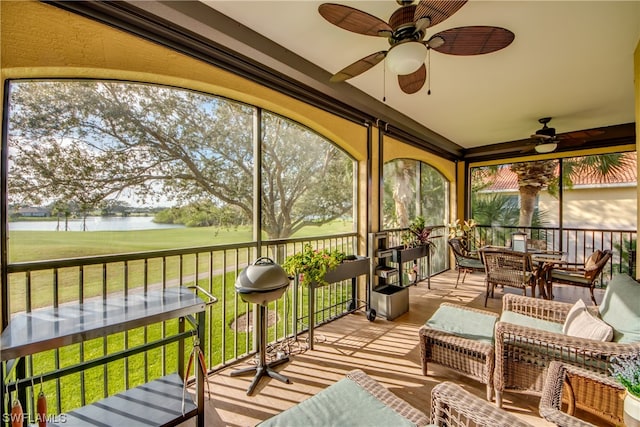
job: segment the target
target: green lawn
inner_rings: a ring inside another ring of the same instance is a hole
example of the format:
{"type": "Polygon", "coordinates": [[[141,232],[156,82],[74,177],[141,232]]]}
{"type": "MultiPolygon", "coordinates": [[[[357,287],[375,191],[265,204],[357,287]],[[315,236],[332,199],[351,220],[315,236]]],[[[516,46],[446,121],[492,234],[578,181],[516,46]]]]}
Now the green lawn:
{"type": "MultiPolygon", "coordinates": [[[[147,251],[205,246],[253,241],[251,227],[239,227],[235,229],[212,227],[199,227],[195,228],[172,228],[152,230],[118,231],[96,231],[92,232],[70,231],[9,231],[9,263],[18,262],[55,259],[147,251]]],[[[334,221],[320,227],[307,226],[291,237],[296,238],[353,232],[352,223],[343,221],[334,221]]]]}

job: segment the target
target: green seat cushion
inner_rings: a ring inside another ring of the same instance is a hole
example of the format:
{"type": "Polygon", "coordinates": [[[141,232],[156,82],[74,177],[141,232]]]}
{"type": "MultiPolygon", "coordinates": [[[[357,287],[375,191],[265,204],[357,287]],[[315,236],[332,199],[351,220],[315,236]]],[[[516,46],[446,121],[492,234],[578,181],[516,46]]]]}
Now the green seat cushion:
{"type": "MultiPolygon", "coordinates": [[[[542,358],[548,360],[560,360],[581,366],[587,366],[597,370],[603,370],[607,369],[607,361],[596,358],[586,357],[583,353],[574,351],[576,349],[555,345],[551,345],[546,342],[542,342],[538,340],[523,337],[509,344],[520,348],[518,359],[525,363],[539,364],[542,358]]],[[[535,318],[518,313],[506,311],[501,314],[501,321],[554,333],[563,334],[563,328],[564,324],[535,318]]]]}
{"type": "Polygon", "coordinates": [[[303,427],[358,426],[362,427],[415,426],[414,424],[386,405],[350,379],[344,378],[308,399],[259,424],[262,427],[288,426],[303,427]]]}
{"type": "Polygon", "coordinates": [[[476,269],[480,270],[484,270],[484,265],[480,260],[465,258],[459,260],[458,265],[461,267],[476,269]]]}
{"type": "Polygon", "coordinates": [[[500,321],[541,330],[550,332],[563,334],[563,323],[558,323],[541,319],[534,318],[526,315],[509,311],[505,311],[501,314],[500,321]]]}
{"type": "Polygon", "coordinates": [[[552,279],[555,279],[565,281],[571,281],[577,283],[586,285],[590,285],[591,283],[590,279],[585,278],[584,273],[579,273],[553,269],[551,272],[552,279]]]}
{"type": "Polygon", "coordinates": [[[599,307],[600,316],[602,320],[611,326],[614,330],[613,342],[624,343],[640,342],[640,284],[631,277],[624,274],[614,276],[607,286],[602,302],[599,307]]]}
{"type": "Polygon", "coordinates": [[[506,269],[497,269],[490,272],[488,276],[488,280],[498,283],[503,284],[523,285],[528,284],[531,278],[532,274],[531,272],[525,272],[517,271],[506,269]]]}
{"type": "Polygon", "coordinates": [[[431,328],[465,338],[493,344],[495,323],[497,322],[497,317],[491,313],[484,314],[476,311],[466,310],[464,308],[442,305],[437,310],[433,315],[425,324],[431,328]]]}

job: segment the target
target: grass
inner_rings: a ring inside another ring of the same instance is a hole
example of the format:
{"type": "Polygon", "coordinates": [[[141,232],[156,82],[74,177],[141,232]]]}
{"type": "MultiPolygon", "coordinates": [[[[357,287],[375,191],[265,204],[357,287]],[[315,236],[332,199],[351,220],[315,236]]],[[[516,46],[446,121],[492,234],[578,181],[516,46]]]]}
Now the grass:
{"type": "Polygon", "coordinates": [[[248,242],[252,240],[252,232],[247,226],[236,230],[228,230],[211,227],[201,228],[175,228],[148,230],[120,231],[71,232],[57,231],[10,231],[9,236],[9,262],[18,262],[56,259],[148,251],[205,246],[238,242],[248,242]]]}
{"type": "MultiPolygon", "coordinates": [[[[81,278],[77,268],[65,268],[55,272],[49,271],[35,272],[30,275],[30,293],[21,274],[13,275],[9,280],[11,308],[12,312],[25,310],[28,298],[32,308],[50,306],[56,298],[59,303],[78,300],[81,290],[85,298],[113,292],[121,293],[125,280],[129,290],[143,285],[146,276],[147,283],[167,283],[181,276],[193,283],[195,271],[205,273],[213,266],[214,271],[224,272],[223,258],[205,254],[204,256],[189,255],[162,259],[129,262],[125,268],[124,263],[110,264],[103,273],[102,266],[85,266],[81,278]],[[54,295],[52,281],[54,276],[58,282],[58,295],[54,295]]],[[[82,257],[92,255],[138,252],[251,241],[251,231],[248,227],[229,230],[209,227],[107,232],[10,231],[9,249],[10,261],[15,262],[82,257]]],[[[92,368],[83,372],[85,388],[81,388],[81,374],[75,374],[43,384],[43,389],[49,400],[49,412],[53,414],[70,410],[84,404],[93,402],[102,398],[106,391],[110,395],[157,377],[177,370],[178,344],[171,344],[164,347],[108,364],[105,368],[92,368]],[[55,404],[60,395],[60,408],[55,404]]],[[[252,343],[247,331],[233,330],[230,326],[234,319],[252,309],[250,305],[239,300],[233,285],[237,271],[228,272],[200,279],[199,284],[219,298],[219,302],[210,307],[207,314],[205,335],[208,339],[203,349],[209,366],[217,366],[250,352],[252,343]]],[[[33,355],[29,362],[34,375],[90,360],[169,335],[177,329],[177,321],[170,321],[69,346],[33,355]]],[[[291,334],[292,328],[290,296],[271,305],[269,310],[275,310],[281,320],[269,332],[269,338],[283,337],[285,329],[291,334]]],[[[351,224],[339,221],[320,227],[308,227],[293,237],[307,237],[351,232],[351,224]]],[[[350,294],[345,287],[337,292],[324,298],[317,306],[334,303],[350,294]]],[[[302,292],[302,317],[306,314],[306,292],[302,292]]],[[[240,253],[239,263],[246,262],[250,253],[240,253]]],[[[185,361],[191,349],[187,342],[185,361]]],[[[36,382],[35,388],[36,396],[40,386],[36,382]]]]}
{"type": "MultiPolygon", "coordinates": [[[[92,232],[70,231],[9,231],[9,263],[103,255],[181,248],[185,248],[252,241],[252,229],[248,227],[240,227],[233,229],[214,227],[199,227],[195,228],[174,228],[147,230],[119,231],[98,231],[92,232]]],[[[337,220],[322,226],[308,226],[295,233],[292,238],[308,237],[353,232],[352,222],[337,220]]]]}

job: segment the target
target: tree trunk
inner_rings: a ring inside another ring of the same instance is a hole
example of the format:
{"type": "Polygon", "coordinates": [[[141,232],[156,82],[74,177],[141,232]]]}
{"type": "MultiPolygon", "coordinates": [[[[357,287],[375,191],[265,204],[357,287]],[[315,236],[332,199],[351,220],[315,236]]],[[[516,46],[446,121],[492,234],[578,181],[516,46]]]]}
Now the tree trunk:
{"type": "Polygon", "coordinates": [[[530,227],[532,223],[533,216],[535,208],[536,197],[540,190],[540,187],[525,186],[519,187],[520,199],[519,227],[530,227]]]}
{"type": "Polygon", "coordinates": [[[520,197],[520,205],[519,226],[524,227],[530,227],[532,224],[533,214],[535,209],[536,197],[543,189],[547,188],[549,183],[556,176],[557,162],[553,160],[538,160],[540,161],[520,162],[516,162],[511,165],[511,169],[518,177],[518,181],[520,197]]]}
{"type": "Polygon", "coordinates": [[[400,228],[405,228],[409,226],[409,220],[408,205],[411,201],[410,195],[411,191],[411,179],[410,166],[405,164],[405,162],[400,162],[396,170],[395,179],[395,183],[393,191],[393,196],[395,207],[397,221],[400,228]]]}

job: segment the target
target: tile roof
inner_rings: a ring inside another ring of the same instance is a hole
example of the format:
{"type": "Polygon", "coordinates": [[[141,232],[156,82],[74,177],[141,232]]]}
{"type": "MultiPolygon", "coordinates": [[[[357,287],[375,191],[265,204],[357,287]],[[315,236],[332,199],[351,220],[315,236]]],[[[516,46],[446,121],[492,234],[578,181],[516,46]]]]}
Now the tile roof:
{"type": "MultiPolygon", "coordinates": [[[[572,178],[574,188],[585,187],[589,187],[597,185],[636,185],[637,181],[637,160],[636,151],[635,152],[623,153],[626,161],[624,167],[604,177],[597,176],[584,172],[572,178]]],[[[518,184],[517,175],[507,166],[499,168],[498,173],[493,177],[495,180],[492,185],[486,187],[483,191],[495,192],[502,191],[518,191],[518,184]]]]}

